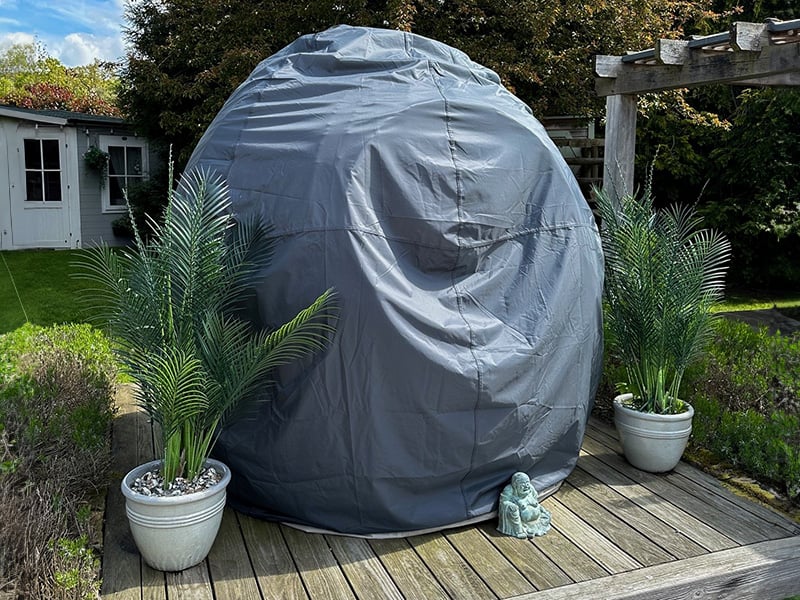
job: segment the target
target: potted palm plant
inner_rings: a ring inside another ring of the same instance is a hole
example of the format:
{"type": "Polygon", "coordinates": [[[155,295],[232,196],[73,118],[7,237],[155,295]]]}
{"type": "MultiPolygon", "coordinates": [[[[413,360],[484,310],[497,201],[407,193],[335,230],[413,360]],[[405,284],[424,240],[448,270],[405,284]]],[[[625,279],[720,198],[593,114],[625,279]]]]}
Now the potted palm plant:
{"type": "Polygon", "coordinates": [[[651,472],[668,472],[679,462],[691,432],[693,407],[680,396],[682,378],[687,367],[703,352],[712,333],[716,317],[711,308],[723,298],[725,274],[730,255],[730,244],[721,233],[701,227],[701,220],[692,207],[677,205],[655,211],[650,182],[638,197],[627,194],[619,197],[605,190],[595,190],[601,221],[601,237],[605,260],[605,298],[608,347],[622,360],[628,380],[619,386],[621,393],[614,400],[614,418],[626,459],[635,467],[651,472]]]}
{"type": "Polygon", "coordinates": [[[197,170],[183,176],[176,190],[171,191],[162,225],[151,221],[152,234],[146,243],[134,223],[134,248],[112,250],[102,245],[86,252],[81,261],[83,276],[100,285],[92,294],[97,314],[108,321],[122,367],[136,383],[136,400],[160,430],[162,458],[134,469],[123,478],[122,486],[133,537],[145,561],[158,570],[179,571],[202,561],[210,549],[221,520],[230,473],[225,465],[208,457],[220,430],[248,402],[259,399],[265,382],[273,368],[323,348],[332,334],[332,290],[326,291],[291,320],[274,331],[255,331],[234,313],[258,281],[274,250],[266,227],[255,220],[237,222],[231,214],[227,187],[221,179],[197,170]]]}

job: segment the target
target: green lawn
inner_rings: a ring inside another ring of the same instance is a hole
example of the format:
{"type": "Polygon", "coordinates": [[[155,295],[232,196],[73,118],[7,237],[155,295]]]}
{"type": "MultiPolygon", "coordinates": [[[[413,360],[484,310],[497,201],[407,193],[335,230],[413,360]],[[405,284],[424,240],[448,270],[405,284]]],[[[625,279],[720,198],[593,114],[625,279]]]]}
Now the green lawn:
{"type": "Polygon", "coordinates": [[[30,322],[41,325],[49,325],[67,322],[86,322],[88,316],[78,292],[88,283],[70,276],[75,270],[72,264],[79,251],[65,251],[12,251],[0,252],[0,334],[13,330],[25,323],[25,312],[30,322]],[[15,291],[11,275],[19,293],[19,299],[15,291]]]}
{"type": "Polygon", "coordinates": [[[791,292],[787,291],[766,292],[760,291],[730,291],[726,293],[725,301],[718,309],[722,311],[736,311],[753,310],[777,308],[800,308],[800,291],[791,292]]]}

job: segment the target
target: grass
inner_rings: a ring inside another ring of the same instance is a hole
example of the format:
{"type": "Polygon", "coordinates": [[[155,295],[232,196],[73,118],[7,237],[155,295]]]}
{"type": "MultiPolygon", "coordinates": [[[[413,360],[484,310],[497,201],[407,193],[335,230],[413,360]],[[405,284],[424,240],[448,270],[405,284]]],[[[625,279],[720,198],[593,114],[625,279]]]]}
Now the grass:
{"type": "Polygon", "coordinates": [[[45,326],[70,322],[87,322],[89,316],[85,311],[79,297],[80,290],[86,286],[86,282],[70,277],[74,270],[72,264],[79,251],[12,251],[0,252],[0,334],[11,331],[23,325],[27,320],[34,324],[45,326]]]}
{"type": "Polygon", "coordinates": [[[779,291],[773,292],[741,290],[734,290],[726,293],[726,297],[724,303],[717,309],[720,311],[740,311],[770,309],[774,308],[783,309],[800,309],[800,291],[779,291]]]}

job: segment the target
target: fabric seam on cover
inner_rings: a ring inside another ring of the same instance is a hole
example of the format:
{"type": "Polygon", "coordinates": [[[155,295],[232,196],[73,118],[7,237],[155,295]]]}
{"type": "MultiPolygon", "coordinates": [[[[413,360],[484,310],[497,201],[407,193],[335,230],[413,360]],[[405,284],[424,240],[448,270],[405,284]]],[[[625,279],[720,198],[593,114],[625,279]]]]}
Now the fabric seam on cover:
{"type": "MultiPolygon", "coordinates": [[[[456,181],[456,189],[458,224],[456,235],[457,250],[454,268],[459,264],[462,250],[462,239],[461,232],[464,226],[463,209],[464,194],[462,178],[456,155],[456,146],[451,127],[451,117],[449,103],[437,77],[439,74],[432,63],[428,60],[428,67],[434,83],[442,98],[445,118],[445,129],[456,181]]],[[[468,515],[468,503],[464,488],[464,482],[473,471],[477,441],[477,410],[483,390],[483,378],[480,363],[475,351],[474,336],[474,331],[465,315],[463,308],[464,299],[459,293],[455,279],[455,274],[451,270],[451,287],[455,296],[458,311],[469,333],[469,350],[475,364],[477,384],[476,396],[472,411],[473,423],[473,441],[469,469],[460,482],[460,487],[465,515],[468,515]]]]}

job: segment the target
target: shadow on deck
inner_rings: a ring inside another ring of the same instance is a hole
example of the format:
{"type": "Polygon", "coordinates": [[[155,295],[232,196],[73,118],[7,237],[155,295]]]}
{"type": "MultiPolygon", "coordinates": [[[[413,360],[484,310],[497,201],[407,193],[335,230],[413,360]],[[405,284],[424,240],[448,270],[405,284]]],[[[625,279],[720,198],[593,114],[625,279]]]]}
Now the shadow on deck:
{"type": "MultiPolygon", "coordinates": [[[[226,509],[221,530],[206,561],[184,572],[166,574],[152,570],[141,561],[130,536],[122,496],[116,484],[108,493],[103,563],[103,599],[109,599],[308,599],[451,598],[455,599],[696,598],[779,599],[800,593],[800,526],[779,514],[732,494],[711,477],[683,463],[667,475],[653,475],[636,470],[621,458],[614,430],[596,421],[591,421],[577,467],[558,492],[542,503],[552,512],[554,528],[545,536],[526,541],[497,534],[494,522],[409,538],[374,540],[305,533],[283,525],[259,521],[226,509]]],[[[113,436],[114,468],[119,478],[132,467],[152,457],[152,433],[146,418],[122,396],[113,436]]]]}

